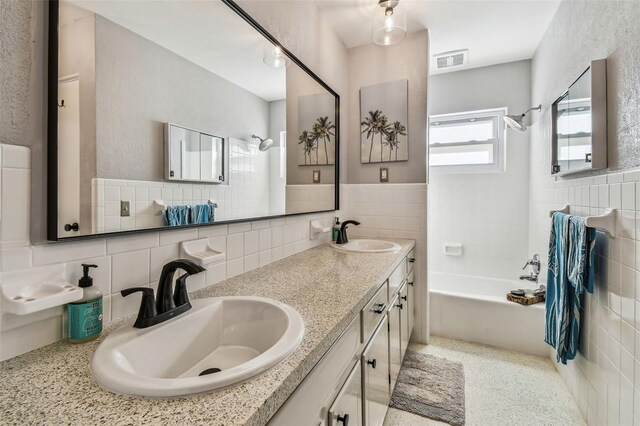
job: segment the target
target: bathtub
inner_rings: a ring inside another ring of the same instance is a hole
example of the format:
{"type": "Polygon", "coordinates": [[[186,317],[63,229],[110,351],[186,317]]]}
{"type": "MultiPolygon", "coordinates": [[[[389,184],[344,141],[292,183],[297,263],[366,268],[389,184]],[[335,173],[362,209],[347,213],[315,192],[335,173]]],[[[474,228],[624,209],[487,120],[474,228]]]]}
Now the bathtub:
{"type": "Polygon", "coordinates": [[[429,272],[430,315],[430,329],[432,334],[467,341],[475,342],[535,355],[548,356],[550,347],[544,342],[544,303],[524,306],[506,300],[506,293],[515,288],[535,288],[535,283],[524,281],[516,281],[434,272],[429,272]]]}

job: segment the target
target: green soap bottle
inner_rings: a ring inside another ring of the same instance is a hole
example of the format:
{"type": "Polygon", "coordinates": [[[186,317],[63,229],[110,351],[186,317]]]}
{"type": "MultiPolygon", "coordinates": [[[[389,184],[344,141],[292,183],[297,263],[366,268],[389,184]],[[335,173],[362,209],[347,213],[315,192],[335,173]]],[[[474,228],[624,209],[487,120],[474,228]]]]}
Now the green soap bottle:
{"type": "Polygon", "coordinates": [[[89,268],[97,268],[98,266],[94,264],[82,264],[83,270],[83,276],[79,281],[79,287],[83,288],[83,296],[80,300],[67,304],[68,318],[68,337],[70,343],[83,343],[95,339],[101,334],[103,326],[103,296],[101,292],[93,286],[93,279],[89,274],[89,268]]]}

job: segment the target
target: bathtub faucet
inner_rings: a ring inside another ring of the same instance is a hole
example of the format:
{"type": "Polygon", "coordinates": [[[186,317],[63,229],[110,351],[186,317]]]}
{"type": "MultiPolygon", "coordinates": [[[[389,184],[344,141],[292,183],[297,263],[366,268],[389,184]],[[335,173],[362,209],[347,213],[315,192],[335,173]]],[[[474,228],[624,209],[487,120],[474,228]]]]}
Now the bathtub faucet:
{"type": "Polygon", "coordinates": [[[522,269],[525,270],[530,264],[533,270],[530,274],[526,275],[521,275],[519,279],[521,280],[525,280],[537,283],[538,281],[538,276],[540,272],[540,258],[538,254],[534,254],[532,259],[528,260],[522,269]]]}

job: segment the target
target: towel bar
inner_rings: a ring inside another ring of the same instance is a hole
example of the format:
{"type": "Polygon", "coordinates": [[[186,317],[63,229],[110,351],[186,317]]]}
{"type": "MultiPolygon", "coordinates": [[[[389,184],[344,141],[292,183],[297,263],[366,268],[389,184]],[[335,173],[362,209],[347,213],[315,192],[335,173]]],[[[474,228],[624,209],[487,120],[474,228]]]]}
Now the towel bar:
{"type": "MultiPolygon", "coordinates": [[[[616,209],[606,209],[603,215],[597,216],[585,216],[585,222],[586,226],[592,228],[596,228],[607,233],[612,238],[616,236],[616,209]]],[[[554,212],[560,212],[566,214],[570,214],[571,209],[569,205],[565,205],[562,209],[550,211],[550,217],[552,217],[554,212]]]]}
{"type": "MultiPolygon", "coordinates": [[[[157,199],[153,201],[153,209],[155,214],[158,215],[167,210],[167,206],[163,200],[157,199]]],[[[217,208],[217,204],[215,200],[211,199],[207,200],[208,205],[209,204],[213,204],[217,208]]]]}

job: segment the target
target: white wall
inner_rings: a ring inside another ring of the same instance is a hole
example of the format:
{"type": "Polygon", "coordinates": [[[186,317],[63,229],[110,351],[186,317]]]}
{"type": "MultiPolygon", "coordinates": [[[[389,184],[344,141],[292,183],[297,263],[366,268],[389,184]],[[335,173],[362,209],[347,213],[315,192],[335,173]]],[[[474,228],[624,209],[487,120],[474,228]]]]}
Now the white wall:
{"type": "MultiPolygon", "coordinates": [[[[434,271],[509,279],[518,279],[522,266],[533,253],[528,253],[529,134],[506,130],[506,169],[503,173],[438,174],[432,170],[430,174],[429,209],[429,269],[434,271]],[[444,255],[444,243],[461,243],[463,247],[462,257],[444,255]]],[[[435,115],[507,107],[509,115],[520,113],[530,108],[530,60],[430,76],[429,115],[435,115]]]]}
{"type": "MultiPolygon", "coordinates": [[[[592,59],[608,58],[607,71],[609,143],[609,161],[612,169],[628,169],[640,164],[640,26],[640,8],[636,2],[563,1],[532,60],[532,104],[542,103],[543,110],[539,121],[531,127],[530,198],[530,252],[539,252],[546,264],[550,220],[548,211],[569,204],[580,214],[598,214],[608,207],[620,208],[618,235],[614,239],[598,233],[597,250],[598,254],[596,290],[594,294],[587,294],[583,322],[581,350],[577,358],[566,366],[556,365],[589,425],[640,425],[640,233],[640,170],[555,181],[549,176],[551,133],[550,105],[589,64],[592,59]]],[[[546,278],[546,267],[541,276],[546,278]]]]}

